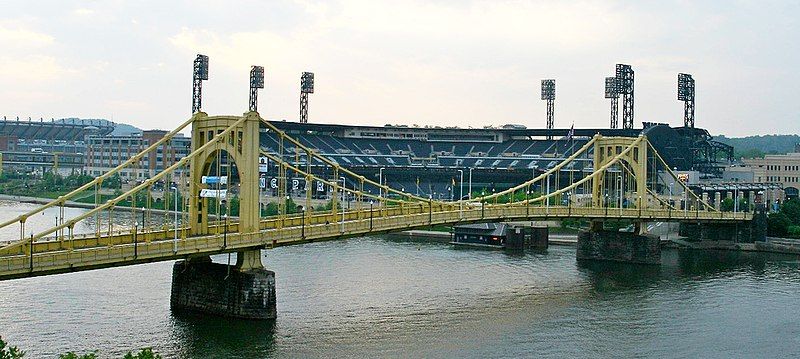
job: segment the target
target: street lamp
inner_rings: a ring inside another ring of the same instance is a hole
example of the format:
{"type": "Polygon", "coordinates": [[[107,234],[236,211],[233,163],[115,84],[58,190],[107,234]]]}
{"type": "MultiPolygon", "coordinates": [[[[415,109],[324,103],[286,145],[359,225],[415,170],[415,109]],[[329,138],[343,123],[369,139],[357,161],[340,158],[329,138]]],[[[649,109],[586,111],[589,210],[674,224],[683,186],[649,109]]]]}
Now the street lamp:
{"type": "Polygon", "coordinates": [[[671,205],[672,205],[673,197],[673,190],[674,182],[671,182],[669,186],[669,188],[670,194],[668,204],[671,205]]]}
{"type": "Polygon", "coordinates": [[[346,182],[346,178],[342,176],[339,177],[342,181],[343,185],[341,191],[342,210],[341,229],[342,234],[344,231],[345,211],[344,203],[345,199],[344,194],[345,196],[346,182]]]}
{"type": "Polygon", "coordinates": [[[174,231],[173,248],[173,253],[175,254],[177,253],[177,249],[178,243],[177,245],[178,237],[178,190],[177,186],[174,186],[170,189],[174,190],[175,194],[174,205],[174,223],[175,227],[174,231]]]}
{"type": "Polygon", "coordinates": [[[379,170],[379,197],[381,197],[383,196],[383,192],[382,188],[383,184],[383,178],[382,173],[385,168],[386,167],[381,167],[379,170]]]}
{"type": "Polygon", "coordinates": [[[224,225],[223,244],[223,249],[227,247],[227,215],[226,206],[227,202],[224,198],[221,202],[223,208],[222,212],[223,211],[222,215],[224,220],[224,225]]]}
{"type": "Polygon", "coordinates": [[[373,227],[373,202],[374,201],[370,200],[370,231],[372,231],[373,227]]]}
{"type": "Polygon", "coordinates": [[[468,197],[471,201],[472,197],[471,198],[472,191],[472,173],[474,168],[473,167],[469,167],[469,174],[468,197]]]}
{"type": "Polygon", "coordinates": [[[459,214],[460,218],[463,218],[463,180],[464,174],[462,169],[459,169],[458,171],[460,175],[460,184],[459,182],[460,187],[459,208],[459,214]]]}

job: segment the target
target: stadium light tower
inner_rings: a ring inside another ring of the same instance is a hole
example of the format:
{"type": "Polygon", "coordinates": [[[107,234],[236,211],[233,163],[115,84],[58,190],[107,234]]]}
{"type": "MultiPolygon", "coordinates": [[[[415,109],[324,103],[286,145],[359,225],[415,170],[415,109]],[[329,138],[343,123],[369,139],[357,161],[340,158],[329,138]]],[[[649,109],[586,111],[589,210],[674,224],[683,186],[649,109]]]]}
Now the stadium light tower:
{"type": "Polygon", "coordinates": [[[677,99],[684,102],[684,127],[689,127],[694,128],[695,122],[695,82],[691,74],[679,73],[678,76],[678,84],[677,99]]]}
{"type": "Polygon", "coordinates": [[[249,111],[257,111],[257,102],[258,89],[264,89],[264,68],[261,66],[252,66],[250,73],[250,83],[249,106],[249,111]]]}
{"type": "Polygon", "coordinates": [[[622,129],[632,129],[634,125],[634,72],[630,65],[622,64],[616,64],[615,75],[618,87],[619,94],[623,96],[622,129]]]}
{"type": "Polygon", "coordinates": [[[198,54],[194,61],[193,72],[193,91],[192,110],[192,114],[196,113],[201,111],[202,87],[202,80],[208,80],[208,71],[209,59],[207,55],[198,54]]]}
{"type": "Polygon", "coordinates": [[[610,128],[614,129],[618,128],[618,107],[619,89],[617,84],[616,77],[605,77],[605,98],[610,99],[611,101],[610,128]]]}
{"type": "MultiPolygon", "coordinates": [[[[546,79],[541,81],[541,99],[546,101],[547,107],[547,116],[546,129],[554,129],[554,110],[555,88],[555,79],[546,79]]],[[[554,137],[548,134],[547,139],[551,139],[554,137]]]]}
{"type": "Polygon", "coordinates": [[[301,76],[301,83],[300,106],[300,123],[308,123],[308,94],[314,93],[314,74],[310,72],[303,72],[301,76]]]}

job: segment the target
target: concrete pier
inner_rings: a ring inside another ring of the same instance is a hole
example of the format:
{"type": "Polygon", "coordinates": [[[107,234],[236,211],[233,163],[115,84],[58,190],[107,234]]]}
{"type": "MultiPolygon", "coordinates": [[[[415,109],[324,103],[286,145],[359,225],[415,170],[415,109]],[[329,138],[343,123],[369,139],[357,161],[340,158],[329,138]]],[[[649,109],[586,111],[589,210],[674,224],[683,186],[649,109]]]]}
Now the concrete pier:
{"type": "Polygon", "coordinates": [[[252,319],[276,319],[275,273],[253,264],[253,255],[239,253],[237,257],[247,259],[246,265],[229,266],[225,264],[213,263],[209,260],[177,261],[173,267],[171,299],[170,300],[171,309],[175,311],[190,311],[222,316],[252,319]]]}
{"type": "Polygon", "coordinates": [[[577,244],[576,257],[579,260],[596,260],[613,261],[646,264],[660,264],[661,256],[660,240],[658,236],[628,232],[608,231],[600,229],[595,229],[587,231],[581,231],[578,236],[577,244]]]}
{"type": "Polygon", "coordinates": [[[727,241],[743,243],[763,242],[766,241],[767,227],[767,220],[766,209],[764,205],[760,205],[755,208],[752,221],[727,223],[682,222],[678,231],[680,235],[694,241],[727,241]]]}

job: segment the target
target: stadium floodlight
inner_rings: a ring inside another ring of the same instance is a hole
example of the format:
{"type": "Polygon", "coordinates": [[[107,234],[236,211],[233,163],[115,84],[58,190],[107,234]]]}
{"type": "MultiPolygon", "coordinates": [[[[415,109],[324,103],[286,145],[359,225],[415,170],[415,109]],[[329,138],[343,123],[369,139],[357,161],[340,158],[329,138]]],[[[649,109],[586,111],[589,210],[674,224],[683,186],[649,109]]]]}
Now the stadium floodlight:
{"type": "Polygon", "coordinates": [[[623,99],[623,105],[622,124],[624,129],[633,129],[634,113],[634,71],[630,65],[622,64],[616,64],[615,71],[616,82],[619,94],[621,94],[623,99]]]}
{"type": "Polygon", "coordinates": [[[304,93],[314,93],[314,73],[308,72],[303,72],[301,76],[301,92],[304,93]]]}
{"type": "Polygon", "coordinates": [[[555,79],[546,79],[541,81],[541,100],[555,100],[555,79]]]}
{"type": "Polygon", "coordinates": [[[678,73],[678,80],[677,99],[684,102],[684,126],[693,128],[695,124],[695,82],[692,75],[684,73],[678,73]]]}
{"type": "MultiPolygon", "coordinates": [[[[546,129],[554,129],[554,110],[555,88],[555,79],[546,79],[541,81],[541,99],[546,101],[547,106],[546,119],[546,129]]],[[[548,133],[547,139],[551,139],[554,137],[548,133]]]]}
{"type": "Polygon", "coordinates": [[[208,71],[209,59],[207,55],[198,54],[194,61],[193,72],[193,89],[192,112],[193,114],[201,111],[202,93],[202,80],[208,80],[208,71]]]}
{"type": "Polygon", "coordinates": [[[614,129],[618,127],[618,109],[619,87],[616,77],[605,77],[605,97],[611,100],[610,128],[614,129]]]}
{"type": "Polygon", "coordinates": [[[300,107],[300,123],[308,123],[308,94],[314,93],[314,74],[310,72],[303,72],[301,76],[301,84],[300,107]]]}
{"type": "Polygon", "coordinates": [[[252,66],[250,73],[250,83],[249,106],[249,111],[257,111],[257,101],[258,89],[264,89],[264,68],[261,66],[252,66]]]}

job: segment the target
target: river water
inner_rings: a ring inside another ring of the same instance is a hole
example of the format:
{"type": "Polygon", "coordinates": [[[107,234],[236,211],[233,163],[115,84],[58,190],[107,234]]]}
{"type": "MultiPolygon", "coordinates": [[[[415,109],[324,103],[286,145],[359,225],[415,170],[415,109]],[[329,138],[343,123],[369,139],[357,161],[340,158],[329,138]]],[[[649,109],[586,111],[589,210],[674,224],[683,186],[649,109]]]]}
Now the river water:
{"type": "MultiPolygon", "coordinates": [[[[664,250],[661,267],[608,263],[577,264],[574,247],[552,246],[545,252],[513,253],[456,249],[447,244],[386,237],[307,244],[263,251],[265,265],[276,272],[279,317],[274,323],[171,314],[169,304],[172,262],[165,262],[0,282],[0,336],[27,351],[30,358],[54,358],[61,352],[99,350],[101,357],[113,357],[135,348],[152,347],[167,358],[375,357],[797,357],[800,353],[800,262],[797,257],[771,254],[664,250]]],[[[11,217],[9,213],[29,208],[22,204],[0,205],[0,220],[11,217]]],[[[227,255],[214,260],[227,261],[227,255]]]]}

